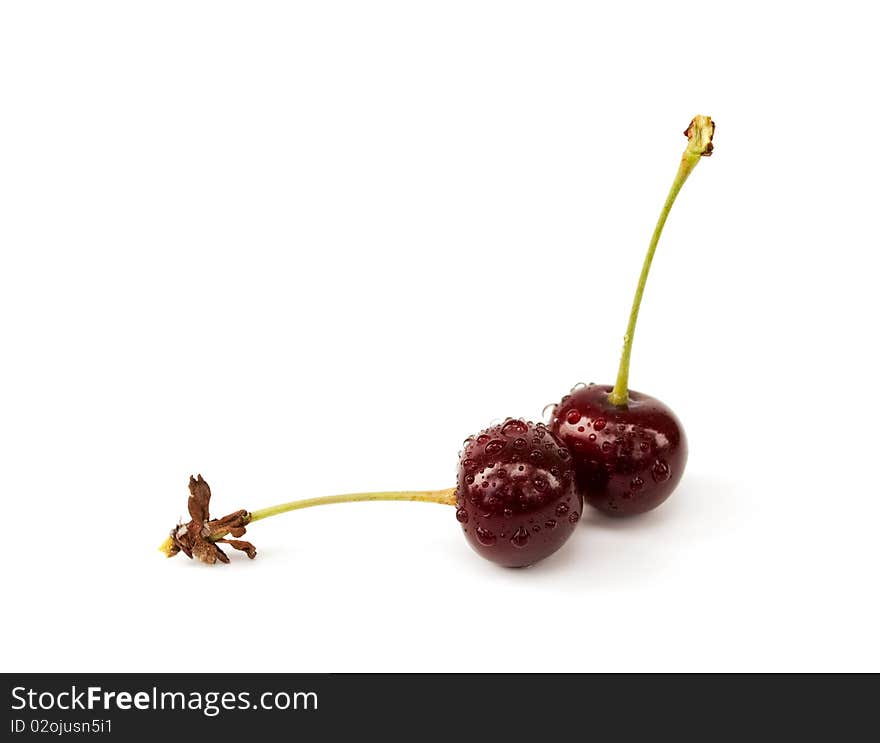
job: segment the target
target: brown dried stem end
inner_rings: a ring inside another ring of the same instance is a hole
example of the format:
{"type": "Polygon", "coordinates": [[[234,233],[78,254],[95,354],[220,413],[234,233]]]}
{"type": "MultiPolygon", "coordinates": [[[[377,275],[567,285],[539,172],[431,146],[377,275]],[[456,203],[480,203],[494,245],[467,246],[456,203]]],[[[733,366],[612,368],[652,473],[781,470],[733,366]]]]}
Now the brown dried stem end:
{"type": "Polygon", "coordinates": [[[237,539],[245,534],[251,515],[245,510],[240,510],[218,519],[211,519],[209,510],[211,491],[207,482],[198,474],[198,478],[190,477],[188,508],[191,519],[187,524],[178,524],[159,548],[170,558],[181,551],[190,558],[196,558],[205,563],[213,565],[218,561],[228,564],[229,558],[217,543],[226,543],[235,549],[245,552],[252,560],[256,555],[256,549],[251,543],[237,539]],[[230,535],[235,539],[226,539],[230,535]]]}
{"type": "Polygon", "coordinates": [[[697,157],[701,156],[710,157],[713,151],[713,146],[712,142],[715,130],[715,124],[710,117],[706,116],[698,115],[693,118],[684,134],[688,139],[688,144],[685,154],[697,157]]]}

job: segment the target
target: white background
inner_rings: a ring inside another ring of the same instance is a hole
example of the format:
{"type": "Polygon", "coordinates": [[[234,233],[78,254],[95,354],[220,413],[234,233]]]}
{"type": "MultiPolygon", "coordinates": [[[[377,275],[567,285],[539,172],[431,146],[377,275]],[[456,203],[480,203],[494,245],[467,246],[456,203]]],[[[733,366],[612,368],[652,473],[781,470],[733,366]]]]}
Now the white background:
{"type": "Polygon", "coordinates": [[[445,2],[195,3],[3,3],[0,20],[0,487],[3,502],[2,665],[7,671],[878,670],[878,589],[878,248],[877,25],[869,3],[679,3],[445,2]],[[646,292],[633,358],[632,386],[668,402],[687,426],[692,456],[681,487],[666,505],[643,518],[614,522],[590,512],[564,550],[529,570],[502,570],[471,553],[449,507],[415,504],[370,504],[314,509],[255,524],[248,532],[261,554],[211,569],[185,559],[164,560],[154,549],[186,509],[188,476],[200,471],[213,486],[215,514],[303,497],[360,490],[446,487],[454,484],[457,450],[465,436],[506,415],[536,417],[578,381],[613,382],[625,321],[643,253],[685,142],[682,131],[696,112],[717,120],[716,155],[698,165],[670,218],[646,292]]]}

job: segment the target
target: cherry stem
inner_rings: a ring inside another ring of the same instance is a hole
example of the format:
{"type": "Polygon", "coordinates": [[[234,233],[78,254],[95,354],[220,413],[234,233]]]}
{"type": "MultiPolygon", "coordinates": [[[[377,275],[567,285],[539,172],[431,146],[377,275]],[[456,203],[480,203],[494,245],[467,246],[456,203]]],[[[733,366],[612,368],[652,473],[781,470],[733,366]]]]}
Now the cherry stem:
{"type": "Polygon", "coordinates": [[[299,510],[316,506],[344,503],[379,501],[409,501],[435,503],[445,505],[456,505],[455,488],[441,490],[370,492],[335,495],[299,500],[272,506],[254,511],[249,514],[248,523],[260,520],[291,511],[299,510]]]}
{"type": "MultiPolygon", "coordinates": [[[[288,512],[317,506],[344,503],[376,501],[412,501],[452,505],[456,504],[455,488],[440,490],[369,492],[335,495],[298,500],[272,506],[251,512],[241,510],[220,519],[205,520],[198,524],[198,531],[202,540],[209,542],[225,542],[231,532],[236,538],[244,533],[243,527],[260,520],[288,512]]],[[[187,550],[187,545],[192,553],[196,552],[189,538],[183,547],[178,541],[187,537],[192,522],[187,525],[180,525],[159,545],[159,550],[169,558],[181,551],[192,557],[187,550]]],[[[248,556],[253,557],[255,553],[253,546],[245,542],[235,544],[235,540],[231,540],[236,549],[250,549],[248,556]]]]}
{"type": "Polygon", "coordinates": [[[656,248],[668,216],[679,192],[687,179],[702,157],[711,155],[713,149],[712,142],[715,125],[709,117],[696,115],[684,134],[689,140],[681,159],[680,167],[671,187],[655,227],[644,261],[634,297],[623,345],[619,369],[615,385],[608,397],[610,403],[617,406],[626,406],[629,400],[628,393],[628,384],[631,350],[642,297],[656,248]]]}

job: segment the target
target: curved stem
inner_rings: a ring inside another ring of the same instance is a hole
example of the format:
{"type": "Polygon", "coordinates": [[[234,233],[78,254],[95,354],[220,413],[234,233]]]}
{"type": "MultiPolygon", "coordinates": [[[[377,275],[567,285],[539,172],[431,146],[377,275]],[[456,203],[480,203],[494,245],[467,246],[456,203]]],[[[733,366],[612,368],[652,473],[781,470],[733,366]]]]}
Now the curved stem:
{"type": "Polygon", "coordinates": [[[685,133],[688,138],[688,144],[683,154],[678,172],[673,182],[655,227],[644,261],[634,297],[624,340],[619,369],[615,385],[608,397],[611,403],[618,406],[626,406],[628,402],[628,380],[632,345],[641,302],[654,254],[669,213],[682,187],[702,156],[710,156],[712,151],[712,138],[715,126],[709,117],[696,116],[685,133]]]}
{"type": "Polygon", "coordinates": [[[446,505],[455,505],[455,487],[444,490],[369,492],[327,496],[293,501],[268,507],[251,512],[248,519],[249,523],[291,511],[318,506],[342,503],[380,501],[411,501],[436,503],[446,505]]]}
{"type": "Polygon", "coordinates": [[[452,505],[456,504],[455,488],[439,490],[366,492],[318,497],[288,502],[249,512],[242,509],[220,518],[211,519],[209,515],[210,488],[199,474],[198,480],[190,478],[190,498],[188,506],[192,520],[186,524],[179,523],[158,548],[166,557],[172,557],[180,552],[210,564],[230,561],[217,544],[223,543],[245,552],[251,558],[256,557],[256,549],[251,543],[238,539],[246,533],[245,527],[253,522],[291,511],[317,506],[341,503],[377,501],[414,501],[452,505]]]}

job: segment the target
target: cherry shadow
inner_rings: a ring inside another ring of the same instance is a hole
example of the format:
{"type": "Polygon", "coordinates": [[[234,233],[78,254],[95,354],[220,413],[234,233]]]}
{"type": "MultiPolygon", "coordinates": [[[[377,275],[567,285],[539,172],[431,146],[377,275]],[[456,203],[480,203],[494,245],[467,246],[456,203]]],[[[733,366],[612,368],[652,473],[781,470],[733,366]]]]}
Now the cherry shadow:
{"type": "Polygon", "coordinates": [[[641,515],[626,517],[618,517],[610,516],[586,505],[581,523],[581,528],[620,532],[636,532],[660,530],[672,524],[679,524],[685,521],[692,522],[697,519],[709,518],[714,522],[720,521],[731,508],[736,508],[731,486],[724,481],[703,475],[686,476],[668,500],[655,509],[641,515]]]}
{"type": "Polygon", "coordinates": [[[686,478],[665,504],[653,511],[634,517],[615,519],[587,506],[578,529],[558,552],[534,566],[523,570],[531,581],[534,576],[541,579],[557,574],[566,576],[565,580],[574,586],[621,587],[650,580],[652,575],[663,570],[669,551],[664,546],[674,539],[678,544],[705,539],[728,523],[728,517],[737,506],[734,487],[728,483],[711,477],[700,475],[686,478]]]}

